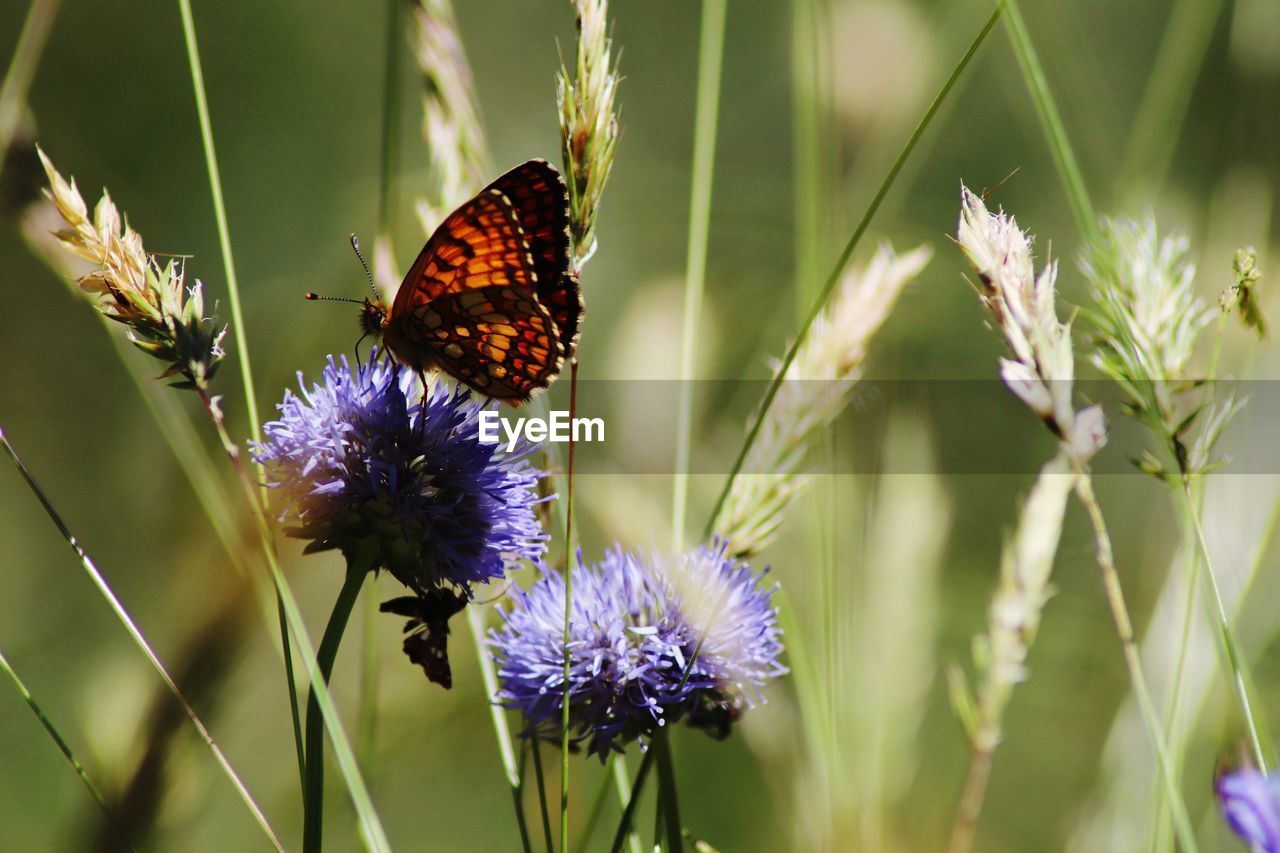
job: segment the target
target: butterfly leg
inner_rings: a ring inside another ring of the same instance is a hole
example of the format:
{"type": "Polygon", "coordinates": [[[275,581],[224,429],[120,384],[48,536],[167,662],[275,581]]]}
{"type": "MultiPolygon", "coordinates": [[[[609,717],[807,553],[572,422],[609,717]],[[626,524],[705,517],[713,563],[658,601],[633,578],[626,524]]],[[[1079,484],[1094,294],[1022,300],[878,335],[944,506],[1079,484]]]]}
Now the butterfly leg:
{"type": "Polygon", "coordinates": [[[425,402],[427,398],[427,383],[425,370],[420,367],[416,370],[421,392],[419,407],[419,430],[421,435],[425,435],[425,402]]]}

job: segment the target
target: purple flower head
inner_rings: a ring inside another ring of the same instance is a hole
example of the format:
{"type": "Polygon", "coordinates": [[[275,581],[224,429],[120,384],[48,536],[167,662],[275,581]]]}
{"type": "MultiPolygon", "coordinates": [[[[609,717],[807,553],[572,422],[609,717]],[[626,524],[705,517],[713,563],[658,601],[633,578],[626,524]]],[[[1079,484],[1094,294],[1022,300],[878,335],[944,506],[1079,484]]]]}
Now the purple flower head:
{"type": "Polygon", "coordinates": [[[469,592],[470,584],[498,578],[521,557],[537,562],[545,550],[546,537],[535,516],[535,486],[542,473],[526,462],[532,446],[525,444],[509,454],[479,440],[478,414],[484,405],[470,401],[466,388],[452,390],[437,382],[421,393],[415,374],[380,356],[375,349],[368,362],[352,372],[346,359],[329,357],[322,381],[307,390],[299,373],[300,396],[287,390],[278,408],[281,418],[264,426],[265,440],[252,448],[254,457],[266,466],[269,485],[286,493],[289,502],[282,518],[298,523],[288,534],[311,541],[307,552],[339,547],[346,553],[369,548],[400,581],[420,592],[454,584],[469,592]]]}
{"type": "MultiPolygon", "coordinates": [[[[763,575],[730,558],[721,544],[671,559],[634,555],[615,548],[596,565],[574,570],[569,645],[570,723],[575,742],[588,741],[588,751],[601,757],[669,722],[683,720],[723,737],[743,708],[761,700],[760,686],[786,671],[778,660],[782,649],[776,611],[769,602],[774,588],[761,585],[763,575]]],[[[504,706],[521,711],[528,724],[525,734],[557,739],[561,730],[564,684],[564,582],[562,576],[548,573],[526,592],[515,592],[502,629],[490,634],[502,683],[497,698],[504,706]]]]}
{"type": "Polygon", "coordinates": [[[1233,831],[1244,841],[1265,853],[1280,853],[1280,775],[1267,776],[1255,769],[1246,767],[1219,776],[1215,784],[1215,790],[1224,818],[1233,831]]]}

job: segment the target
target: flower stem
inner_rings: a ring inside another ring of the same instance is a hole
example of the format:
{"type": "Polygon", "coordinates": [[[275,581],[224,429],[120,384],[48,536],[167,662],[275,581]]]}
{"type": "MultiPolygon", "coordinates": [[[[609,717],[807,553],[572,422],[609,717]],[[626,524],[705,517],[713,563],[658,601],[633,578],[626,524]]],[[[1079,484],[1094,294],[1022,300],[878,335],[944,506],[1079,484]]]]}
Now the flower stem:
{"type": "Polygon", "coordinates": [[[1201,563],[1204,568],[1206,583],[1212,593],[1215,612],[1222,641],[1226,652],[1234,686],[1258,770],[1265,774],[1268,766],[1266,761],[1234,636],[1223,600],[1216,573],[1214,569],[1200,517],[1192,492],[1189,478],[1184,476],[1180,490],[1185,502],[1185,508],[1191,519],[1203,559],[1201,563]]]}
{"type": "Polygon", "coordinates": [[[197,731],[275,849],[284,850],[264,815],[201,719],[156,654],[130,615],[116,596],[92,560],[79,543],[0,428],[0,444],[3,448],[50,519],[80,560],[83,568],[129,634],[192,722],[197,731]]]}
{"type": "Polygon", "coordinates": [[[545,789],[545,778],[541,758],[540,740],[535,733],[532,737],[532,752],[535,771],[536,786],[538,795],[547,853],[554,853],[555,848],[545,789]]]}
{"type": "MultiPolygon", "coordinates": [[[[318,853],[321,849],[323,822],[324,750],[324,726],[314,686],[307,702],[305,751],[306,759],[306,784],[304,790],[304,834],[303,849],[309,853],[318,853]]],[[[348,565],[345,579],[326,626],[316,659],[321,674],[327,686],[348,620],[370,567],[368,560],[357,554],[347,554],[348,565]]]]}
{"type": "Polygon", "coordinates": [[[657,753],[657,760],[662,812],[665,817],[667,842],[666,849],[672,853],[682,853],[683,838],[678,803],[678,796],[674,766],[670,744],[670,727],[661,727],[653,739],[651,749],[657,753]]]}
{"type": "Polygon", "coordinates": [[[621,817],[610,849],[611,853],[620,853],[624,842],[631,833],[631,825],[633,821],[634,814],[655,758],[655,750],[651,747],[644,755],[631,788],[631,792],[621,817]]]}
{"type": "MultiPolygon", "coordinates": [[[[566,479],[565,522],[566,527],[565,600],[563,627],[563,674],[564,684],[562,700],[560,834],[562,849],[567,850],[569,815],[571,683],[570,679],[571,663],[570,637],[572,605],[572,580],[576,554],[573,544],[573,515],[575,444],[571,434],[568,446],[568,457],[566,479]]],[[[576,403],[578,380],[578,361],[575,356],[571,365],[570,392],[570,419],[576,418],[576,403]]]]}
{"type": "Polygon", "coordinates": [[[524,787],[526,751],[522,749],[517,769],[518,784],[512,788],[513,804],[522,846],[523,853],[532,853],[532,849],[525,815],[524,802],[524,787]]]}
{"type": "MultiPolygon", "coordinates": [[[[627,769],[625,761],[615,759],[612,769],[613,782],[620,806],[625,809],[631,804],[633,793],[632,781],[627,774],[627,769]]],[[[638,833],[629,830],[627,836],[627,842],[629,853],[643,853],[638,833]]]]}
{"type": "Polygon", "coordinates": [[[807,334],[840,279],[846,265],[912,153],[959,78],[989,34],[1005,8],[1005,0],[1001,0],[953,70],[918,123],[886,175],[841,253],[776,372],[757,410],[753,423],[733,464],[707,522],[703,538],[708,541],[715,531],[715,525],[748,453],[758,437],[770,408],[785,376],[807,334]]]}
{"type": "Polygon", "coordinates": [[[1094,493],[1090,474],[1081,462],[1073,459],[1076,473],[1076,493],[1088,516],[1094,532],[1096,546],[1095,558],[1102,575],[1108,602],[1122,647],[1136,701],[1156,755],[1159,773],[1163,781],[1177,836],[1185,852],[1192,853],[1198,850],[1193,830],[1175,777],[1165,737],[1147,685],[1131,621],[1114,561],[1111,542],[1102,511],[1094,493]]]}
{"type": "Polygon", "coordinates": [[[672,536],[674,553],[682,551],[687,507],[692,425],[692,394],[699,340],[698,336],[706,275],[715,158],[716,134],[727,9],[727,0],[705,0],[702,5],[697,85],[688,244],[686,257],[684,314],[682,335],[673,492],[672,536]]]}
{"type": "MultiPolygon", "coordinates": [[[[298,644],[301,659],[311,685],[313,698],[317,701],[335,751],[335,756],[359,820],[364,842],[372,851],[387,851],[390,846],[358,767],[358,763],[337,714],[296,601],[279,565],[264,505],[260,502],[261,496],[243,464],[239,448],[231,439],[217,401],[209,396],[207,388],[198,386],[197,391],[210,417],[247,500],[254,509],[253,516],[260,542],[276,592],[278,605],[290,637],[298,644]]],[[[305,768],[303,784],[305,800],[305,768]]],[[[300,766],[306,763],[299,757],[300,766]]]]}

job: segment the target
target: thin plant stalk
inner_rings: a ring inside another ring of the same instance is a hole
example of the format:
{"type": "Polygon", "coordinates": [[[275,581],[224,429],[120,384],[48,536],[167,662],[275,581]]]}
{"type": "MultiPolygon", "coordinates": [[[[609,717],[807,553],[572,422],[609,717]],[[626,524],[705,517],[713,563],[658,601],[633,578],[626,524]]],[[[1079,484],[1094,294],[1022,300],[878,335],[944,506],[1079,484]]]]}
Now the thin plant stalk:
{"type": "MultiPolygon", "coordinates": [[[[1032,93],[1043,128],[1083,236],[1092,242],[1097,233],[1097,217],[1090,201],[1073,152],[1029,35],[1018,9],[1016,0],[1008,0],[1009,9],[1008,28],[1028,87],[1032,93]]],[[[1214,595],[1219,624],[1237,697],[1250,737],[1252,747],[1261,768],[1265,767],[1260,739],[1230,621],[1226,614],[1196,505],[1190,490],[1188,479],[1184,475],[1181,489],[1187,511],[1192,514],[1209,586],[1214,595]]],[[[1158,754],[1162,773],[1172,773],[1172,765],[1163,736],[1151,725],[1156,719],[1148,696],[1138,698],[1142,716],[1153,736],[1158,735],[1161,742],[1158,754]]],[[[1179,829],[1180,841],[1186,846],[1183,830],[1190,828],[1176,825],[1186,820],[1185,809],[1176,793],[1176,779],[1170,775],[1165,781],[1177,802],[1175,808],[1175,829],[1179,829]]],[[[1112,607],[1128,659],[1131,645],[1136,658],[1137,650],[1132,640],[1132,628],[1124,629],[1129,620],[1126,613],[1122,623],[1113,600],[1112,607]]],[[[1118,578],[1113,583],[1107,580],[1109,599],[1120,594],[1118,578]]],[[[1102,568],[1102,542],[1099,538],[1099,564],[1102,568]]],[[[1140,659],[1135,659],[1139,668],[1130,667],[1131,671],[1140,673],[1140,659]]],[[[1110,559],[1109,542],[1105,552],[1110,559]]],[[[1119,596],[1118,603],[1123,607],[1123,599],[1119,596]]],[[[1096,515],[1101,522],[1100,509],[1096,515]]],[[[1091,519],[1095,513],[1089,508],[1091,519]]]]}
{"type": "Polygon", "coordinates": [[[1058,110],[1016,0],[1007,0],[1006,24],[1024,80],[1029,91],[1058,172],[1067,193],[1067,197],[1081,235],[1091,242],[1097,233],[1097,217],[1091,202],[1077,161],[1070,145],[1058,110]]]}
{"type": "Polygon", "coordinates": [[[574,853],[585,853],[592,834],[602,812],[608,793],[614,765],[618,762],[619,754],[611,752],[606,760],[603,777],[590,806],[585,823],[577,841],[573,847],[574,853]]]}
{"type": "Polygon", "coordinates": [[[264,508],[257,502],[260,496],[242,461],[239,449],[228,433],[219,406],[203,387],[196,387],[226,454],[236,473],[247,500],[257,510],[252,513],[262,549],[270,557],[267,562],[276,591],[278,603],[293,642],[297,644],[315,699],[318,704],[333,747],[334,753],[358,817],[364,842],[372,851],[390,851],[390,846],[360,772],[354,752],[343,729],[325,680],[317,662],[315,648],[311,642],[300,610],[275,556],[271,531],[264,508]]]}
{"type": "MultiPolygon", "coordinates": [[[[626,763],[620,759],[613,762],[612,773],[615,788],[620,806],[625,810],[632,801],[633,793],[632,780],[628,777],[626,763]]],[[[626,834],[626,840],[630,853],[643,853],[639,835],[635,831],[631,830],[628,821],[628,826],[626,834]]]]}
{"type": "Polygon", "coordinates": [[[822,234],[822,163],[820,65],[822,59],[820,47],[825,36],[819,29],[819,0],[791,0],[791,98],[792,102],[793,242],[795,253],[795,288],[797,316],[801,316],[816,296],[815,289],[820,281],[819,258],[822,234]]]}
{"type": "Polygon", "coordinates": [[[696,95],[694,141],[685,279],[684,315],[682,332],[672,513],[673,554],[682,552],[687,508],[691,443],[693,394],[702,307],[705,285],[714,172],[717,125],[727,9],[727,0],[705,0],[702,5],[696,95]]]}
{"type": "Polygon", "coordinates": [[[1163,182],[1179,138],[1179,130],[1184,121],[1196,79],[1202,69],[1207,51],[1222,11],[1222,0],[1178,0],[1173,5],[1158,47],[1152,71],[1131,125],[1133,129],[1126,146],[1119,175],[1132,189],[1140,180],[1157,187],[1163,182]]]}
{"type": "Polygon", "coordinates": [[[667,726],[657,732],[650,745],[650,749],[656,752],[661,802],[660,811],[665,820],[665,831],[667,838],[666,850],[676,853],[682,853],[683,840],[678,801],[678,796],[674,765],[670,743],[670,731],[667,726]]]}
{"type": "Polygon", "coordinates": [[[520,835],[523,853],[533,853],[524,808],[524,785],[527,750],[522,748],[517,771],[517,785],[511,788],[514,810],[520,835]]]}
{"type": "MultiPolygon", "coordinates": [[[[1097,564],[1102,573],[1108,602],[1121,643],[1139,711],[1154,747],[1159,771],[1172,813],[1175,832],[1182,847],[1190,852],[1197,849],[1194,835],[1178,785],[1166,740],[1143,673],[1140,655],[1113,558],[1111,545],[1103,514],[1092,489],[1091,477],[1083,466],[1077,465],[1077,494],[1089,517],[1095,536],[1097,564]]],[[[1024,22],[1017,8],[1017,0],[1008,0],[1009,12],[1008,29],[1027,85],[1032,94],[1043,129],[1082,235],[1091,242],[1097,234],[1097,217],[1090,201],[1075,157],[1024,22]]]]}
{"type": "MultiPolygon", "coordinates": [[[[401,22],[401,0],[388,0],[385,13],[386,19],[384,58],[383,98],[380,140],[380,169],[377,244],[394,260],[390,239],[395,201],[394,184],[398,161],[398,145],[400,122],[400,50],[402,41],[401,22]]],[[[369,777],[374,756],[377,721],[377,701],[380,666],[377,625],[378,606],[375,583],[370,583],[365,597],[361,663],[361,684],[357,730],[357,755],[362,772],[369,777]]]]}
{"type": "Polygon", "coordinates": [[[1267,762],[1261,743],[1243,670],[1229,617],[1226,611],[1216,573],[1213,567],[1206,538],[1189,479],[1184,477],[1180,491],[1185,503],[1185,510],[1190,516],[1201,552],[1205,579],[1213,597],[1214,611],[1232,675],[1232,680],[1248,734],[1253,755],[1258,770],[1265,774],[1267,770],[1267,762]]]}
{"type": "Polygon", "coordinates": [[[971,850],[976,832],[978,820],[985,798],[994,757],[994,747],[975,743],[971,747],[970,762],[947,849],[949,853],[961,853],[971,850]]]}
{"type": "Polygon", "coordinates": [[[1179,790],[1166,740],[1147,684],[1131,621],[1114,561],[1110,537],[1101,508],[1093,492],[1091,476],[1082,464],[1076,462],[1076,492],[1089,517],[1095,539],[1095,558],[1102,575],[1107,600],[1122,647],[1136,701],[1153,746],[1173,819],[1175,832],[1183,849],[1191,853],[1198,850],[1194,832],[1179,790]]]}
{"type": "Polygon", "coordinates": [[[656,753],[654,749],[650,747],[645,753],[638,769],[625,807],[622,814],[610,849],[611,853],[620,853],[625,840],[630,834],[633,838],[632,827],[634,814],[653,764],[656,753]]]}
{"type": "MultiPolygon", "coordinates": [[[[317,691],[312,689],[307,703],[305,751],[307,757],[306,772],[303,849],[309,853],[320,853],[323,828],[324,752],[323,743],[324,730],[316,695],[317,691]]],[[[330,678],[341,640],[365,579],[373,567],[369,560],[351,554],[343,583],[325,629],[317,655],[317,663],[326,684],[330,678]]]]}
{"type": "MultiPolygon", "coordinates": [[[[182,20],[185,47],[192,76],[193,89],[211,192],[223,264],[227,280],[228,298],[233,324],[238,336],[239,346],[238,361],[240,368],[244,398],[252,438],[256,443],[262,439],[247,337],[230,239],[209,111],[190,0],[177,0],[182,20]]],[[[301,740],[300,720],[289,638],[289,625],[279,591],[277,606],[286,679],[296,746],[300,750],[301,740]]],[[[257,514],[264,513],[267,500],[264,474],[259,466],[258,500],[251,504],[257,514]]],[[[283,579],[273,543],[268,536],[265,552],[273,574],[283,579]]],[[[299,751],[297,757],[300,769],[304,762],[304,755],[299,751]]]]}
{"type": "MultiPolygon", "coordinates": [[[[562,850],[568,848],[570,774],[571,664],[571,646],[572,580],[577,554],[573,546],[575,443],[570,435],[567,452],[568,460],[566,475],[565,532],[566,559],[564,575],[565,589],[565,602],[563,626],[564,651],[563,658],[563,670],[564,688],[562,698],[560,817],[560,835],[562,850]]],[[[576,405],[578,378],[578,361],[576,357],[572,360],[570,383],[570,419],[576,418],[576,405]]]]}
{"type": "Polygon", "coordinates": [[[541,757],[541,752],[539,740],[535,735],[532,739],[532,752],[535,771],[536,787],[538,796],[547,853],[554,853],[555,847],[545,789],[545,779],[541,757]]]}
{"type": "MultiPolygon", "coordinates": [[[[478,604],[473,602],[466,610],[468,622],[477,650],[478,662],[486,697],[495,697],[498,692],[498,682],[492,657],[487,651],[484,617],[478,604]]],[[[509,726],[502,706],[495,702],[490,702],[489,707],[492,725],[497,735],[498,745],[505,776],[512,789],[518,793],[522,788],[521,776],[516,763],[509,726]]]]}
{"type": "Polygon", "coordinates": [[[707,522],[703,538],[710,539],[715,530],[715,525],[748,453],[758,436],[787,371],[813,323],[824,307],[830,294],[838,284],[846,265],[904,166],[948,95],[999,19],[1005,8],[1005,0],[1001,0],[952,71],[918,123],[886,175],[836,262],[823,287],[796,335],[772,381],[762,399],[752,424],[732,466],[707,522]]]}
{"type": "Polygon", "coordinates": [[[45,494],[0,428],[0,443],[33,494],[80,561],[85,571],[134,641],[192,722],[200,736],[272,845],[279,851],[284,849],[261,810],[209,731],[156,654],[145,637],[45,494]]]}
{"type": "MultiPolygon", "coordinates": [[[[286,675],[297,729],[296,698],[289,647],[290,631],[302,654],[303,662],[333,744],[336,758],[358,815],[366,845],[375,850],[389,850],[389,844],[360,774],[354,754],[340,723],[322,674],[314,658],[314,650],[307,636],[302,616],[278,562],[266,514],[265,476],[259,467],[260,476],[256,491],[239,459],[238,450],[227,434],[219,413],[213,418],[221,431],[220,437],[246,488],[277,594],[281,618],[282,647],[285,651],[286,675]]],[[[185,45],[191,72],[205,158],[209,176],[223,260],[226,272],[232,319],[240,340],[240,365],[246,408],[253,440],[261,440],[261,430],[233,259],[193,18],[189,0],[178,0],[183,26],[185,45]]],[[[206,398],[206,405],[212,416],[217,406],[210,406],[206,398]]]]}
{"type": "Polygon", "coordinates": [[[14,670],[1,651],[0,653],[0,668],[12,683],[19,694],[81,780],[91,795],[100,807],[109,823],[116,828],[125,844],[136,853],[137,849],[97,787],[90,778],[86,770],[52,722],[48,718],[25,684],[14,670]]]}
{"type": "Polygon", "coordinates": [[[24,21],[10,62],[0,87],[0,170],[20,124],[28,93],[59,9],[59,0],[33,0],[24,21]]]}
{"type": "MultiPolygon", "coordinates": [[[[1191,564],[1198,560],[1199,554],[1189,513],[1183,512],[1182,539],[1180,547],[1187,561],[1185,599],[1180,625],[1180,636],[1168,706],[1165,713],[1164,731],[1169,739],[1174,736],[1180,707],[1188,657],[1198,589],[1196,567],[1191,564]]],[[[1149,833],[1152,851],[1164,849],[1169,840],[1165,834],[1165,804],[1163,798],[1163,790],[1158,779],[1151,796],[1155,806],[1152,811],[1152,824],[1149,833]]],[[[1172,746],[1175,778],[1181,778],[1185,754],[1176,741],[1172,746]]],[[[1202,492],[1198,502],[1202,502],[1202,492]]]]}

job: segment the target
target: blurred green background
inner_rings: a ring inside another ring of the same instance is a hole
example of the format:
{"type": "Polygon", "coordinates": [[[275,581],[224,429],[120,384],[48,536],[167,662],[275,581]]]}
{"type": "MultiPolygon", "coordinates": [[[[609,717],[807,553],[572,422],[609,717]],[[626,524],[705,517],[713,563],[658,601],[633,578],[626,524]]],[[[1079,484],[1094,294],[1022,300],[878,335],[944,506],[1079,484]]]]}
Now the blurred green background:
{"type": "MultiPolygon", "coordinates": [[[[1029,427],[1002,446],[1020,475],[833,477],[791,507],[783,538],[764,557],[795,603],[826,673],[835,749],[814,757],[799,732],[792,681],[783,679],[725,744],[682,731],[676,739],[685,823],[721,850],[830,849],[934,850],[944,845],[969,753],[947,702],[943,666],[969,660],[969,638],[984,625],[1003,532],[1052,440],[1029,427]],[[832,590],[816,582],[823,560],[835,560],[843,580],[832,590]]],[[[767,378],[815,284],[797,285],[793,168],[796,67],[817,69],[817,165],[824,196],[807,239],[824,277],[902,142],[991,9],[985,1],[793,0],[818,17],[821,39],[795,58],[793,3],[739,0],[729,6],[701,370],[706,378],[767,378]]],[[[385,3],[195,2],[195,12],[261,409],[268,414],[299,369],[314,377],[327,353],[348,351],[357,334],[352,310],[303,303],[303,291],[360,297],[365,284],[345,237],[376,230],[385,3]]],[[[1191,237],[1206,301],[1228,284],[1233,249],[1252,243],[1272,273],[1280,168],[1280,7],[1271,0],[1089,0],[1073,3],[1026,2],[1023,8],[1096,205],[1105,212],[1155,216],[1191,237]]],[[[95,314],[27,249],[14,214],[0,230],[0,424],[165,660],[177,666],[208,620],[243,590],[95,314]]],[[[29,97],[36,139],[92,203],[104,185],[154,252],[185,254],[226,317],[225,285],[176,4],[155,1],[109,4],[64,1],[29,97]]],[[[998,26],[916,153],[867,236],[905,249],[926,241],[936,254],[875,341],[867,370],[873,378],[991,379],[999,352],[952,244],[960,180],[979,190],[1017,172],[992,195],[1061,260],[1064,298],[1082,298],[1077,232],[1005,32],[998,26]]],[[[1008,719],[978,837],[978,850],[1128,850],[1126,830],[1144,837],[1152,778],[1141,729],[1115,721],[1129,690],[1083,522],[1073,507],[1055,569],[1056,592],[1008,719]]],[[[584,378],[672,379],[678,367],[699,16],[698,3],[616,1],[612,12],[622,74],[622,138],[598,227],[600,248],[582,277],[588,306],[580,352],[584,378]]],[[[158,682],[14,471],[0,467],[0,647],[108,793],[122,789],[147,745],[158,682]]],[[[399,652],[399,620],[381,617],[371,627],[381,658],[370,781],[380,815],[397,849],[517,849],[518,838],[467,631],[454,626],[454,690],[430,686],[399,652]]],[[[497,168],[537,155],[559,161],[553,73],[575,38],[570,4],[551,0],[486,0],[455,9],[497,168]]],[[[275,630],[249,605],[227,639],[226,671],[196,702],[287,844],[296,844],[302,820],[275,630]]],[[[96,844],[100,813],[13,690],[0,688],[0,849],[57,850],[96,844]]],[[[1276,479],[1227,471],[1209,490],[1208,534],[1228,575],[1261,561],[1241,622],[1265,710],[1280,709],[1280,673],[1273,642],[1279,549],[1268,547],[1276,479]]],[[[178,721],[153,849],[255,849],[263,839],[201,743],[178,721]]],[[[1176,516],[1159,484],[1135,475],[1104,478],[1099,489],[1138,626],[1155,619],[1179,536],[1176,516]]],[[[647,549],[669,542],[669,477],[591,475],[577,492],[588,559],[613,541],[647,549]]],[[[1186,794],[1208,849],[1235,849],[1209,811],[1213,762],[1234,755],[1239,736],[1219,678],[1187,761],[1186,794]]],[[[411,202],[428,188],[413,61],[404,51],[402,140],[395,231],[401,264],[422,240],[411,202]]],[[[300,557],[297,543],[283,543],[287,571],[317,637],[341,578],[338,556],[300,557]]],[[[738,441],[752,400],[698,413],[697,451],[722,455],[738,441]]],[[[335,693],[350,729],[358,720],[362,623],[355,620],[334,674],[335,693]]],[[[1232,328],[1223,362],[1235,376],[1274,377],[1280,359],[1232,328]]],[[[927,468],[931,428],[906,416],[879,452],[927,468]]],[[[357,844],[349,804],[331,772],[327,838],[334,850],[357,844]]],[[[234,436],[249,435],[236,367],[230,358],[218,378],[234,436]]],[[[0,4],[0,56],[13,49],[27,3],[0,4]]],[[[593,796],[601,775],[596,762],[574,759],[576,802],[593,796]]],[[[691,530],[704,518],[721,478],[694,480],[691,530]]],[[[1172,626],[1150,649],[1158,696],[1174,635],[1172,626]]],[[[211,451],[215,442],[192,398],[179,397],[211,451]]],[[[1212,666],[1213,638],[1202,631],[1196,652],[1212,666]]]]}

